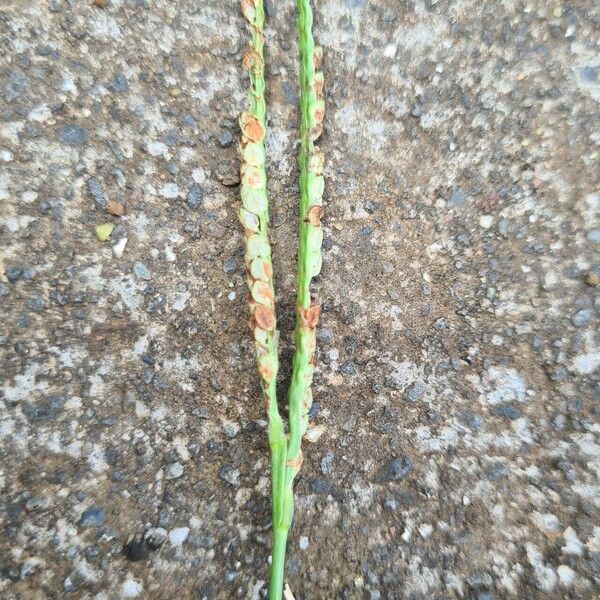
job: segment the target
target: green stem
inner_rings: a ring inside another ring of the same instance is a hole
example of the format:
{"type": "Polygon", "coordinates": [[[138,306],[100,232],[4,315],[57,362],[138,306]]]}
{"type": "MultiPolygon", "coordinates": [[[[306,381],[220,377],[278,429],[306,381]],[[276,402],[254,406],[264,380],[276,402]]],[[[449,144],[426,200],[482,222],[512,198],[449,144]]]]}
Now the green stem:
{"type": "Polygon", "coordinates": [[[269,586],[269,600],[281,600],[283,592],[285,569],[285,562],[286,546],[288,533],[288,529],[284,528],[273,528],[273,538],[272,559],[269,586]]]}
{"type": "MultiPolygon", "coordinates": [[[[316,54],[320,55],[320,50],[315,49],[312,33],[312,12],[309,0],[297,0],[298,17],[297,21],[300,70],[300,144],[299,161],[300,215],[297,284],[297,312],[295,334],[295,350],[292,367],[292,376],[288,394],[289,412],[289,432],[288,455],[286,470],[286,487],[291,490],[302,461],[301,441],[308,424],[308,413],[312,400],[310,388],[314,369],[315,335],[319,309],[311,299],[310,285],[312,277],[319,273],[321,264],[321,244],[323,235],[321,225],[323,183],[322,170],[323,163],[321,151],[313,143],[319,137],[323,120],[322,73],[316,71],[316,54]]],[[[291,517],[293,505],[284,510],[291,517]]]]}
{"type": "Polygon", "coordinates": [[[254,338],[262,390],[268,417],[268,434],[271,456],[273,543],[273,556],[272,571],[276,589],[280,590],[277,600],[281,599],[284,571],[285,549],[287,530],[280,527],[284,520],[284,501],[285,469],[287,454],[287,439],[277,403],[276,380],[278,369],[278,335],[276,324],[271,248],[268,237],[269,214],[264,140],[266,132],[266,113],[264,67],[264,9],[263,0],[242,0],[242,11],[251,26],[252,36],[250,48],[244,57],[243,64],[250,74],[249,112],[241,115],[240,122],[242,133],[240,147],[242,158],[241,194],[242,204],[240,215],[246,239],[245,254],[250,294],[251,326],[254,338]]]}

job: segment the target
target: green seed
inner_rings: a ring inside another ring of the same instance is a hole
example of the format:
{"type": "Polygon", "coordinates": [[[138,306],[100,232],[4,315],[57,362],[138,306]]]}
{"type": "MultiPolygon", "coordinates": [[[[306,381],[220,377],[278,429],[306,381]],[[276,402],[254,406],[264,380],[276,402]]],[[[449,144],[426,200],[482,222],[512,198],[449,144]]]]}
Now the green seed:
{"type": "Polygon", "coordinates": [[[250,269],[250,274],[255,280],[259,280],[267,282],[270,280],[271,274],[271,269],[269,261],[265,260],[262,258],[256,258],[251,262],[250,269]]]}
{"type": "Polygon", "coordinates": [[[257,166],[263,165],[265,161],[265,155],[264,150],[261,144],[257,143],[248,143],[243,151],[243,158],[248,165],[257,166]]]}
{"type": "Polygon", "coordinates": [[[246,240],[246,260],[250,261],[258,257],[266,258],[270,257],[270,246],[266,237],[260,234],[253,234],[246,240]]]}
{"type": "Polygon", "coordinates": [[[251,230],[258,233],[260,224],[259,217],[253,213],[241,208],[239,212],[239,217],[241,222],[245,229],[251,230]]]}
{"type": "Polygon", "coordinates": [[[242,202],[245,209],[255,214],[259,215],[266,211],[268,205],[267,196],[265,192],[261,190],[254,190],[247,188],[242,188],[242,202]]]}
{"type": "Polygon", "coordinates": [[[321,175],[316,175],[310,172],[307,177],[308,185],[309,204],[316,203],[322,196],[324,192],[324,177],[321,175]]]}

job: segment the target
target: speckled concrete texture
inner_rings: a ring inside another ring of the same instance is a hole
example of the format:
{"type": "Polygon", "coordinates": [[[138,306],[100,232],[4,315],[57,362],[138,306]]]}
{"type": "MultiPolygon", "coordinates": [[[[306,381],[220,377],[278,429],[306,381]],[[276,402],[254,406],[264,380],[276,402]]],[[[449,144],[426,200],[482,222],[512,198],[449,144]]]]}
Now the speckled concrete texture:
{"type": "MultiPolygon", "coordinates": [[[[323,305],[314,396],[287,563],[288,582],[297,600],[586,599],[600,598],[600,104],[600,8],[593,0],[322,0],[315,3],[315,37],[324,47],[327,114],[321,145],[327,156],[324,267],[317,288],[323,305]]],[[[239,63],[249,36],[236,2],[218,0],[5,0],[0,3],[0,379],[0,596],[6,600],[87,599],[264,599],[270,541],[268,450],[263,409],[248,331],[242,236],[238,222],[237,116],[246,104],[247,78],[239,63]]],[[[267,2],[268,155],[276,288],[282,340],[281,398],[285,395],[291,353],[297,213],[297,54],[293,1],[267,2]]]]}

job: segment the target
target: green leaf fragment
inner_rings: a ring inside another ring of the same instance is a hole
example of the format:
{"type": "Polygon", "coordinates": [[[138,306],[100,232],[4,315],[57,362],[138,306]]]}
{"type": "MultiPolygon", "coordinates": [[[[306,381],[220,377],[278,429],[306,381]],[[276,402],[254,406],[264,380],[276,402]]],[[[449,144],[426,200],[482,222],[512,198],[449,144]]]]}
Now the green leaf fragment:
{"type": "Polygon", "coordinates": [[[95,229],[96,235],[98,240],[103,242],[108,240],[112,233],[115,227],[114,223],[103,223],[105,224],[98,225],[95,229]]]}

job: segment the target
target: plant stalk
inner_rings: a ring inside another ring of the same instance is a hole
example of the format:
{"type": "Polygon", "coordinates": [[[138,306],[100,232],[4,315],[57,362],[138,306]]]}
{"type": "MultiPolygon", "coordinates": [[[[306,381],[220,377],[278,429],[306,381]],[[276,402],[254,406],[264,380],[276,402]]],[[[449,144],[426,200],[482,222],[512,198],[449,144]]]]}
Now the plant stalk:
{"type": "Polygon", "coordinates": [[[316,328],[320,314],[320,306],[311,296],[310,286],[313,277],[319,274],[322,261],[321,248],[323,233],[321,224],[324,184],[323,173],[324,155],[314,143],[322,132],[324,112],[323,87],[323,74],[319,70],[323,50],[315,47],[312,32],[313,16],[309,0],[297,0],[297,22],[300,70],[300,140],[299,163],[300,213],[297,283],[295,342],[291,381],[288,393],[289,421],[289,434],[286,464],[283,509],[284,527],[288,530],[292,523],[294,507],[293,483],[303,460],[301,445],[302,438],[308,426],[308,414],[312,404],[311,384],[315,367],[316,328]]]}
{"type": "Polygon", "coordinates": [[[264,141],[266,132],[266,113],[264,67],[264,9],[263,0],[241,0],[241,11],[251,27],[252,36],[250,46],[243,59],[243,65],[250,73],[249,111],[240,116],[240,125],[242,134],[240,143],[241,163],[241,193],[242,205],[240,216],[245,236],[245,259],[248,278],[249,300],[251,319],[249,324],[254,338],[259,375],[268,418],[268,434],[271,456],[273,543],[272,573],[273,588],[282,590],[287,532],[282,530],[285,471],[287,452],[287,440],[282,419],[278,409],[276,393],[276,380],[278,369],[278,335],[276,324],[271,246],[268,237],[269,206],[268,199],[264,141]]]}
{"type": "Polygon", "coordinates": [[[295,340],[291,382],[288,394],[289,418],[289,436],[285,433],[276,398],[276,379],[278,365],[276,320],[270,244],[268,238],[268,204],[264,141],[266,129],[266,115],[264,69],[264,0],[241,0],[241,10],[253,29],[251,46],[242,62],[251,74],[250,111],[241,115],[240,122],[242,133],[240,148],[242,157],[241,178],[242,207],[240,215],[246,237],[245,254],[250,294],[251,326],[254,335],[258,366],[268,417],[268,433],[271,452],[273,545],[269,592],[269,600],[281,600],[284,584],[286,543],[293,516],[294,505],[293,484],[302,462],[301,442],[308,425],[308,413],[312,404],[311,386],[315,363],[316,327],[320,314],[320,306],[311,298],[310,287],[312,278],[319,274],[322,262],[321,249],[323,234],[321,223],[324,183],[322,172],[324,160],[323,154],[313,142],[321,135],[324,112],[323,89],[323,74],[319,70],[322,54],[321,48],[315,48],[312,33],[312,12],[309,0],[297,0],[297,21],[300,61],[300,140],[299,165],[300,209],[295,340]]]}

